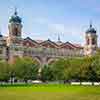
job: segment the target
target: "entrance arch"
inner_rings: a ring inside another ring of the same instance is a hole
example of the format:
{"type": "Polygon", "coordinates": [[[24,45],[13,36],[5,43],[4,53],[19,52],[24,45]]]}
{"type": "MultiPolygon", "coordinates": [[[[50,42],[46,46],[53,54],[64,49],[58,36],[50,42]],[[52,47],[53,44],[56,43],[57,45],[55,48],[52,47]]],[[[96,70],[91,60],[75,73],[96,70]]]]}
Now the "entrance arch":
{"type": "Polygon", "coordinates": [[[50,65],[57,61],[59,59],[55,58],[50,58],[48,61],[48,65],[50,65]]]}
{"type": "Polygon", "coordinates": [[[41,63],[40,59],[37,58],[39,57],[33,57],[32,59],[39,65],[41,65],[41,63]]]}

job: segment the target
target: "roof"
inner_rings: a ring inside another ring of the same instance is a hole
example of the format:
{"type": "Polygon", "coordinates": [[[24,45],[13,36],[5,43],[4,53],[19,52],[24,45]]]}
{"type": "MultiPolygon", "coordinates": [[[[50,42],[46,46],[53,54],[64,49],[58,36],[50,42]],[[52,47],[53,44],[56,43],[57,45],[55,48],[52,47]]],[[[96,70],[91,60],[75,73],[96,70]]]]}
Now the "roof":
{"type": "Polygon", "coordinates": [[[90,33],[95,34],[96,32],[96,31],[92,26],[92,25],[91,23],[89,29],[88,28],[86,32],[87,34],[90,33]]]}
{"type": "Polygon", "coordinates": [[[10,23],[14,22],[19,23],[23,22],[22,21],[22,19],[16,14],[18,14],[16,8],[14,14],[14,16],[13,14],[9,20],[10,23]]]}
{"type": "Polygon", "coordinates": [[[33,40],[29,37],[28,37],[23,40],[28,40],[32,42],[30,43],[36,44],[38,46],[45,46],[50,45],[50,48],[52,46],[56,48],[65,48],[63,47],[67,46],[71,48],[77,48],[81,49],[83,47],[79,44],[73,44],[69,42],[64,42],[66,43],[62,42],[54,42],[48,39],[49,40],[33,40]]]}

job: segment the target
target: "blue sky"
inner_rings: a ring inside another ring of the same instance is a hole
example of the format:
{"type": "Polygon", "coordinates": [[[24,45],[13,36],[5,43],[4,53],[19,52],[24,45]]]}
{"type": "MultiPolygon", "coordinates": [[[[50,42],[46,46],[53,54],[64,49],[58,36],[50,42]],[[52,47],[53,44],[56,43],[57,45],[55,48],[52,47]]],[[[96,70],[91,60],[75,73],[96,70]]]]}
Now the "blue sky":
{"type": "MultiPolygon", "coordinates": [[[[22,18],[23,22],[23,37],[25,37],[29,36],[33,39],[41,39],[45,40],[49,38],[50,39],[54,41],[57,41],[57,37],[59,33],[60,34],[61,40],[65,42],[65,41],[69,41],[73,43],[79,43],[83,44],[84,43],[84,39],[85,31],[88,29],[90,20],[92,20],[93,24],[93,27],[95,27],[99,36],[100,30],[100,0],[1,0],[0,3],[0,28],[1,32],[3,35],[7,35],[8,33],[8,27],[9,17],[13,14],[15,5],[18,9],[18,13],[21,18],[22,18]]],[[[98,40],[100,40],[99,38],[98,40]]]]}

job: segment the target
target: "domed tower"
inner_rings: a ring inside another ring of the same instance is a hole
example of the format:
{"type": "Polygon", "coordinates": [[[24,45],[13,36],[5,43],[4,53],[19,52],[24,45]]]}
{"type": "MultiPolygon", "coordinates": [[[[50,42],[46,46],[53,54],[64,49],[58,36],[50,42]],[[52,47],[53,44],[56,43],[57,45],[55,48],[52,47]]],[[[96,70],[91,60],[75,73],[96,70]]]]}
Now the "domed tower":
{"type": "Polygon", "coordinates": [[[93,28],[91,23],[90,22],[90,26],[88,30],[86,31],[85,36],[86,43],[85,44],[84,50],[84,54],[90,56],[95,54],[96,53],[97,45],[97,37],[96,30],[93,28]]]}
{"type": "Polygon", "coordinates": [[[8,45],[11,45],[14,41],[14,43],[17,42],[19,43],[20,38],[21,40],[22,31],[21,33],[22,29],[22,24],[21,23],[22,21],[20,17],[19,18],[16,8],[14,13],[9,20],[9,26],[8,24],[9,34],[9,38],[8,45]]]}
{"type": "Polygon", "coordinates": [[[7,45],[9,48],[9,57],[10,61],[12,59],[14,59],[14,57],[18,57],[22,56],[22,50],[21,52],[22,44],[22,37],[21,39],[22,33],[22,20],[18,15],[17,10],[16,8],[14,14],[10,17],[9,22],[8,28],[9,30],[9,35],[7,41],[7,45]]]}

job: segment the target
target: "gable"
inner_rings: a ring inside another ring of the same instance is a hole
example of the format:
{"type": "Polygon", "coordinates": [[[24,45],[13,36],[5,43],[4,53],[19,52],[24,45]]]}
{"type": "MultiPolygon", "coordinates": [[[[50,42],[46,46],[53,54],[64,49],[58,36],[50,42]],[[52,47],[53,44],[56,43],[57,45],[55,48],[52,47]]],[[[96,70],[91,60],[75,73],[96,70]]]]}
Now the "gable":
{"type": "Polygon", "coordinates": [[[58,46],[53,42],[49,40],[42,42],[40,45],[47,48],[58,48],[58,46]]]}
{"type": "Polygon", "coordinates": [[[25,40],[24,38],[23,45],[25,46],[34,47],[38,45],[38,43],[30,38],[28,36],[25,40]]]}
{"type": "Polygon", "coordinates": [[[68,42],[65,43],[60,46],[60,48],[69,49],[76,49],[76,47],[72,44],[68,42]]]}

